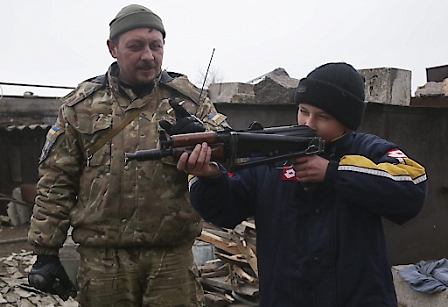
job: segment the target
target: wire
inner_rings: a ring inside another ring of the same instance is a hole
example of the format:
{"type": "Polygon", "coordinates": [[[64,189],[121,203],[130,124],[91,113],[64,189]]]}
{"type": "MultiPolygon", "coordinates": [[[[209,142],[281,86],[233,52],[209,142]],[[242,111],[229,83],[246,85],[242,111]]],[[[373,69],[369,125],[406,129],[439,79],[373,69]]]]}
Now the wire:
{"type": "MultiPolygon", "coordinates": [[[[201,103],[201,97],[203,92],[207,77],[210,67],[213,57],[215,50],[215,48],[213,48],[210,60],[205,74],[204,79],[200,93],[198,101],[198,104],[202,104],[201,103]]],[[[197,111],[198,105],[196,107],[196,113],[197,111]]]]}
{"type": "MultiPolygon", "coordinates": [[[[36,87],[51,88],[68,89],[75,89],[75,87],[61,86],[46,85],[32,84],[15,83],[5,82],[0,82],[0,85],[5,85],[22,86],[36,87]]],[[[2,93],[3,95],[3,90],[2,93]]]]}

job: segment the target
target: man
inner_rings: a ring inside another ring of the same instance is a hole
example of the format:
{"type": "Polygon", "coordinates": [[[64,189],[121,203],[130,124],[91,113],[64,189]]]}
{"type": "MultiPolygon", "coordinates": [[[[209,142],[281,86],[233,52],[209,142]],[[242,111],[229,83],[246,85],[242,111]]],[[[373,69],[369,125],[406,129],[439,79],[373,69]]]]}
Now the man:
{"type": "Polygon", "coordinates": [[[223,227],[231,228],[253,214],[257,229],[257,254],[260,283],[260,306],[345,307],[396,307],[397,303],[382,225],[382,216],[398,224],[408,221],[420,211],[425,201],[427,187],[425,169],[400,150],[397,145],[372,135],[355,132],[362,120],[365,107],[364,98],[364,82],[355,69],[347,63],[328,63],[317,68],[299,83],[295,97],[298,124],[310,126],[325,142],[325,150],[322,154],[296,158],[289,161],[296,177],[284,176],[292,171],[281,162],[276,167],[262,166],[237,172],[230,176],[222,166],[210,161],[211,151],[206,143],[197,145],[190,155],[183,153],[178,162],[178,169],[197,176],[190,180],[190,197],[193,205],[206,220],[223,227]]]}
{"type": "Polygon", "coordinates": [[[173,161],[125,162],[124,153],[157,147],[159,122],[171,134],[220,129],[225,117],[217,113],[211,103],[183,75],[162,71],[165,37],[165,30],[161,19],[148,8],[133,4],[123,8],[110,23],[110,35],[107,44],[111,56],[116,59],[106,74],[83,82],[72,92],[63,98],[57,121],[49,132],[40,158],[38,190],[29,232],[28,240],[37,255],[37,260],[28,276],[30,284],[44,291],[58,294],[65,299],[77,295],[58,259],[58,252],[66,238],[68,227],[73,226],[72,239],[79,244],[80,264],[78,276],[80,306],[203,306],[202,288],[196,279],[197,273],[191,251],[192,244],[201,230],[201,218],[189,203],[185,174],[178,172],[173,161]],[[197,116],[189,116],[184,109],[197,116]]]}

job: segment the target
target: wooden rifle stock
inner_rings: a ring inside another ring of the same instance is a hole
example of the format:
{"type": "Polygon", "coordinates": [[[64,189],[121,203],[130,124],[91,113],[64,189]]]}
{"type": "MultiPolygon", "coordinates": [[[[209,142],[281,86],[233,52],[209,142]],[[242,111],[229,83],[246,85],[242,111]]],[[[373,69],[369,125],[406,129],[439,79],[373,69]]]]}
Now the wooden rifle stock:
{"type": "Polygon", "coordinates": [[[173,157],[177,160],[183,152],[191,153],[196,145],[205,142],[210,146],[212,150],[212,154],[211,159],[215,161],[224,162],[226,161],[226,153],[225,144],[219,138],[218,134],[215,132],[204,132],[200,133],[195,133],[183,134],[175,135],[171,136],[172,143],[173,157]]]}

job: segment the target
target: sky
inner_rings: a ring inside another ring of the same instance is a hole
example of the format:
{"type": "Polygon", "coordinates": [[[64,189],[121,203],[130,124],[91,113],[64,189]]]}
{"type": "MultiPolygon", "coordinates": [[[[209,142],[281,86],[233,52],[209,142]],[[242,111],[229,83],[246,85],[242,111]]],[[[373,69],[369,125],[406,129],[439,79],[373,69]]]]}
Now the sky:
{"type": "MultiPolygon", "coordinates": [[[[152,10],[162,18],[166,31],[165,55],[162,68],[187,75],[192,82],[201,87],[205,73],[211,59],[208,78],[220,82],[247,82],[280,67],[285,69],[290,77],[300,79],[322,63],[343,61],[351,64],[358,69],[379,68],[383,67],[411,70],[411,93],[414,97],[415,90],[426,83],[426,68],[448,65],[448,43],[445,20],[448,9],[448,0],[276,0],[222,0],[168,0],[150,1],[94,0],[2,0],[0,6],[0,82],[74,87],[84,80],[105,73],[113,60],[108,51],[106,43],[109,33],[109,23],[123,6],[133,3],[141,4],[152,10]]],[[[40,96],[63,96],[71,90],[0,85],[0,95],[22,95],[26,90],[40,96]]]]}

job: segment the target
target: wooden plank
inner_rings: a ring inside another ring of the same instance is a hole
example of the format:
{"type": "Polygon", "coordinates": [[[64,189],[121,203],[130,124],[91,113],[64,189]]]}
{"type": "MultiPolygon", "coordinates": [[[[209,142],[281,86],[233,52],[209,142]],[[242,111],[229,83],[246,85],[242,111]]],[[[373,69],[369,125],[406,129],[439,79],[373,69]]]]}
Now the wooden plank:
{"type": "Polygon", "coordinates": [[[236,254],[240,253],[238,248],[232,244],[233,242],[228,241],[223,238],[216,235],[210,233],[205,230],[202,230],[201,235],[196,239],[212,244],[218,248],[223,250],[231,254],[236,254]]]}
{"type": "Polygon", "coordinates": [[[252,229],[256,229],[255,227],[255,223],[254,223],[247,221],[243,221],[241,224],[252,229]]]}
{"type": "Polygon", "coordinates": [[[233,269],[237,275],[249,281],[249,283],[253,283],[257,280],[255,278],[251,276],[241,268],[239,266],[235,265],[233,265],[233,269]]]}
{"type": "Polygon", "coordinates": [[[228,255],[216,252],[215,254],[217,255],[219,259],[226,263],[242,266],[250,267],[247,261],[244,256],[240,254],[234,255],[228,255]]]}
{"type": "Polygon", "coordinates": [[[244,256],[252,269],[258,278],[258,273],[257,258],[255,254],[249,246],[245,243],[244,239],[241,239],[239,235],[235,233],[233,233],[233,238],[236,243],[238,248],[240,251],[244,256]]]}
{"type": "Polygon", "coordinates": [[[212,278],[201,278],[199,279],[201,283],[229,291],[233,291],[231,283],[227,281],[227,278],[223,277],[216,277],[212,278]]]}

